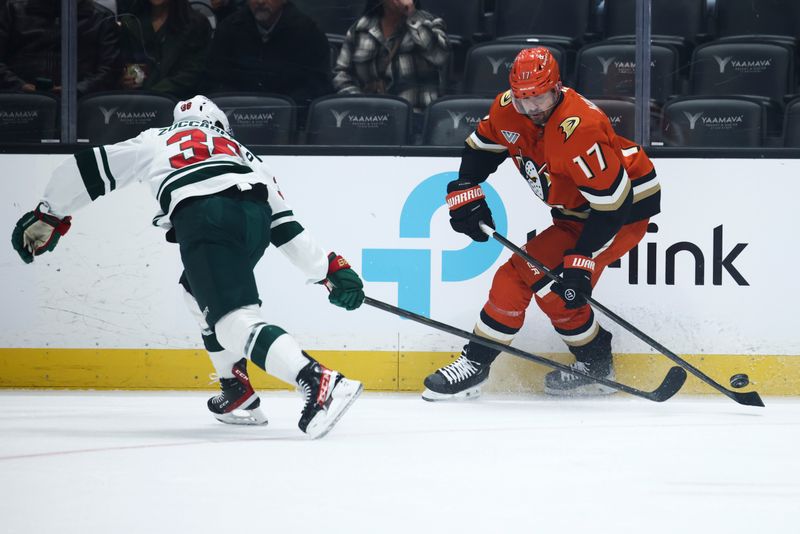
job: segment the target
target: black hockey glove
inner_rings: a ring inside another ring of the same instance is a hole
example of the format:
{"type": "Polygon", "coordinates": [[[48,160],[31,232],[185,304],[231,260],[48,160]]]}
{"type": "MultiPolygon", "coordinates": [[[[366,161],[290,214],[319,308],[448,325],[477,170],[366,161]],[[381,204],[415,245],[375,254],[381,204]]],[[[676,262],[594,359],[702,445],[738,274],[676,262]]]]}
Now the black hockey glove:
{"type": "Polygon", "coordinates": [[[481,230],[479,225],[481,221],[493,228],[495,227],[490,210],[487,203],[481,186],[464,180],[456,180],[448,183],[446,201],[450,211],[450,225],[457,232],[465,234],[475,241],[484,242],[488,240],[488,236],[481,230]]]}
{"type": "Polygon", "coordinates": [[[350,310],[354,310],[361,306],[365,297],[362,280],[345,259],[341,256],[331,252],[328,257],[329,264],[327,278],[319,283],[326,285],[330,291],[329,300],[334,305],[350,310]]]}
{"type": "Polygon", "coordinates": [[[562,275],[562,281],[554,284],[552,290],[564,300],[566,309],[577,309],[586,304],[586,297],[590,297],[592,293],[592,278],[596,265],[594,260],[574,250],[566,250],[563,261],[564,269],[562,275]]]}
{"type": "Polygon", "coordinates": [[[62,219],[41,210],[42,204],[39,204],[34,210],[26,213],[18,220],[12,233],[12,245],[24,262],[29,263],[33,262],[34,256],[53,250],[56,246],[61,236],[65,235],[71,226],[71,217],[67,216],[62,219]]]}

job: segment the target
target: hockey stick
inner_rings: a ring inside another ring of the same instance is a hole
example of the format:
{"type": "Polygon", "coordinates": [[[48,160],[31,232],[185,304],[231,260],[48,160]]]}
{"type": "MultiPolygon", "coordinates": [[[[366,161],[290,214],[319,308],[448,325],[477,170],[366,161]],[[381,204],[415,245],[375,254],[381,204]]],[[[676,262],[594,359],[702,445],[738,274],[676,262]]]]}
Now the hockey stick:
{"type": "MultiPolygon", "coordinates": [[[[677,355],[589,296],[583,295],[587,302],[626,330],[706,383],[733,400],[743,405],[764,407],[764,403],[757,392],[738,392],[729,390],[677,355]]],[[[562,277],[552,273],[550,269],[518,247],[486,224],[481,222],[480,227],[488,236],[492,237],[514,253],[532,265],[542,270],[547,277],[553,281],[560,282],[562,277]]]]}
{"type": "Polygon", "coordinates": [[[663,402],[670,398],[678,392],[684,383],[687,377],[686,371],[680,367],[675,366],[671,368],[662,382],[654,391],[650,392],[634,388],[605,378],[597,377],[543,357],[523,351],[517,348],[491,340],[417,314],[412,312],[366,296],[363,303],[393,314],[472,341],[493,349],[508,353],[564,372],[590,379],[606,386],[640,397],[657,402],[663,402]]]}

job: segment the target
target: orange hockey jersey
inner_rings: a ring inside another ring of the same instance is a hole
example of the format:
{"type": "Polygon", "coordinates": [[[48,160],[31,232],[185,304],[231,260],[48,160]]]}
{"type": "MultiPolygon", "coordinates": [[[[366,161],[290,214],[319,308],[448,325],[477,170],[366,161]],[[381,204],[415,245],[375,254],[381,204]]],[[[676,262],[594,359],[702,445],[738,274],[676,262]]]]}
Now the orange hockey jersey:
{"type": "MultiPolygon", "coordinates": [[[[552,217],[586,221],[595,213],[594,219],[600,220],[616,211],[624,211],[614,227],[648,218],[660,212],[660,186],[652,163],[639,145],[616,134],[604,112],[570,88],[563,88],[561,100],[544,126],[540,127],[513,108],[510,90],[497,96],[487,117],[478,123],[477,129],[467,140],[460,176],[480,183],[508,156],[512,158],[521,174],[537,197],[553,208],[552,217]]],[[[611,238],[608,234],[597,238],[611,238]]]]}

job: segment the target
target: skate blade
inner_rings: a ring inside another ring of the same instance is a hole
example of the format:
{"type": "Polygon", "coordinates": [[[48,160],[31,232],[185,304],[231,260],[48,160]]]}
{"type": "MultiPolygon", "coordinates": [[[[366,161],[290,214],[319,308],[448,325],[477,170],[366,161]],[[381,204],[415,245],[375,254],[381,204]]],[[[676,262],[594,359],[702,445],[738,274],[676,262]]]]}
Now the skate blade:
{"type": "Polygon", "coordinates": [[[336,424],[339,420],[359,396],[363,389],[362,383],[358,381],[346,379],[342,379],[336,386],[331,394],[332,401],[327,410],[319,412],[309,424],[306,429],[306,434],[313,439],[319,439],[325,436],[336,424]]]}
{"type": "Polygon", "coordinates": [[[448,394],[438,393],[426,388],[422,395],[422,399],[429,402],[451,401],[470,400],[476,400],[481,394],[481,390],[480,386],[475,386],[477,387],[470,388],[454,394],[448,394]]]}
{"type": "Polygon", "coordinates": [[[601,384],[593,383],[595,384],[589,384],[568,390],[564,390],[552,389],[545,386],[544,390],[545,394],[552,396],[565,397],[593,397],[613,394],[617,392],[617,390],[601,384]]]}
{"type": "Polygon", "coordinates": [[[237,410],[224,414],[213,414],[218,421],[228,424],[250,426],[265,425],[268,423],[268,419],[260,408],[256,408],[249,410],[237,410]]]}

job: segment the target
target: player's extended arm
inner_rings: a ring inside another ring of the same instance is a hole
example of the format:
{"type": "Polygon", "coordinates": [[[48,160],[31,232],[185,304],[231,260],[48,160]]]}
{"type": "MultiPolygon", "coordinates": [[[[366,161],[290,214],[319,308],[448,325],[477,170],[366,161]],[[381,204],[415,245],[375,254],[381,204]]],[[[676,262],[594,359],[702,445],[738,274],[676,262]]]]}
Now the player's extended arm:
{"type": "Polygon", "coordinates": [[[329,300],[332,304],[350,310],[358,308],[364,301],[363,283],[358,275],[343,257],[333,252],[328,253],[318,245],[316,241],[295,217],[294,213],[285,200],[273,176],[269,189],[269,202],[272,213],[270,228],[270,240],[287,258],[294,266],[304,273],[310,283],[317,283],[325,285],[330,289],[329,300]]]}
{"type": "Polygon", "coordinates": [[[74,156],[66,160],[55,169],[45,189],[42,199],[35,209],[24,214],[17,222],[12,233],[12,245],[25,263],[31,263],[36,255],[54,250],[61,236],[66,234],[71,224],[71,214],[102,196],[133,182],[141,170],[139,152],[143,140],[139,137],[116,144],[91,148],[76,152],[74,156]]]}

